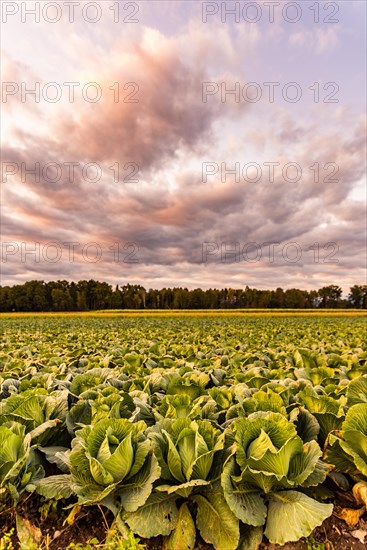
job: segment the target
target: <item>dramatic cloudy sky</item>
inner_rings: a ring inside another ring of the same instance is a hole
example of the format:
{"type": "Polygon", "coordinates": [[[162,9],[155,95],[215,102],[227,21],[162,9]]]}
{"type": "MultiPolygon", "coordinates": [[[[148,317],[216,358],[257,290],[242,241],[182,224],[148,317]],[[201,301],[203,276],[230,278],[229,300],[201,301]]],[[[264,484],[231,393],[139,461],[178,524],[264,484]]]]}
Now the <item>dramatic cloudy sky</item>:
{"type": "Polygon", "coordinates": [[[181,286],[195,287],[254,286],[261,288],[318,288],[326,284],[340,284],[346,292],[351,285],[366,282],[365,81],[366,1],[320,2],[316,12],[315,2],[251,2],[149,1],[43,2],[2,2],[3,39],[2,100],[2,284],[15,284],[33,279],[43,280],[96,278],[113,283],[140,283],[146,287],[181,286]],[[39,10],[39,21],[28,11],[39,10]],[[226,13],[225,8],[238,10],[237,15],[226,13]]]}

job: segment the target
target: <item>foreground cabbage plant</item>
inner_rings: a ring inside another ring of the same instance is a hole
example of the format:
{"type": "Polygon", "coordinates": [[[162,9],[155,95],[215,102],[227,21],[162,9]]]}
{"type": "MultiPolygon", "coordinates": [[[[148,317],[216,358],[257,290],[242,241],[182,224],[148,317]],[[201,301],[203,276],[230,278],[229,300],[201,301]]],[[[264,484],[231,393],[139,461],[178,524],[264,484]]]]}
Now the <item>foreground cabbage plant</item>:
{"type": "Polygon", "coordinates": [[[225,464],[221,478],[225,500],[238,519],[248,525],[257,527],[265,525],[264,533],[271,543],[284,544],[289,541],[298,541],[302,536],[307,536],[332,513],[333,504],[323,504],[294,489],[301,487],[315,486],[323,482],[329,470],[328,466],[320,462],[321,450],[316,441],[304,443],[297,434],[295,426],[279,413],[267,412],[256,412],[245,418],[240,418],[233,423],[235,441],[232,455],[225,464]]]}
{"type": "Polygon", "coordinates": [[[336,471],[351,475],[354,479],[359,480],[367,479],[367,403],[358,403],[350,407],[340,430],[330,432],[326,444],[324,459],[335,467],[336,471]]]}
{"type": "Polygon", "coordinates": [[[94,390],[90,389],[79,395],[79,401],[71,407],[66,417],[66,425],[70,434],[73,436],[76,430],[90,424],[94,424],[100,420],[107,418],[125,418],[130,419],[135,411],[136,407],[132,398],[128,393],[112,386],[108,386],[102,389],[94,390]]]}
{"type": "Polygon", "coordinates": [[[24,492],[27,486],[44,475],[44,471],[41,465],[38,464],[34,453],[34,449],[31,444],[32,434],[25,434],[25,426],[17,422],[8,422],[0,427],[0,499],[10,496],[15,503],[19,500],[20,495],[24,492]]]}
{"type": "Polygon", "coordinates": [[[219,482],[224,444],[224,434],[207,421],[203,420],[192,421],[188,418],[164,419],[148,430],[148,437],[150,438],[161,469],[160,482],[146,502],[136,513],[125,514],[124,518],[131,529],[139,535],[148,538],[159,535],[170,536],[166,541],[166,546],[169,550],[194,549],[196,534],[194,518],[196,516],[196,525],[205,541],[212,544],[216,549],[231,550],[237,548],[239,537],[239,528],[238,521],[226,502],[219,482]],[[176,504],[180,504],[179,510],[176,504]]]}
{"type": "Polygon", "coordinates": [[[86,505],[101,503],[109,507],[116,515],[121,507],[126,511],[133,512],[145,503],[152,490],[152,483],[160,477],[160,469],[156,458],[152,452],[150,441],[143,435],[147,425],[142,421],[132,423],[125,419],[112,419],[108,418],[75,432],[76,436],[72,443],[72,452],[59,453],[59,463],[69,464],[70,474],[53,476],[41,480],[37,485],[37,492],[49,498],[69,498],[74,492],[78,497],[78,503],[86,505]]]}
{"type": "Polygon", "coordinates": [[[68,405],[68,391],[56,391],[49,393],[44,388],[32,388],[21,393],[12,395],[0,403],[0,424],[12,421],[18,422],[24,425],[27,433],[33,431],[32,440],[41,445],[49,444],[63,437],[63,431],[68,405]]]}

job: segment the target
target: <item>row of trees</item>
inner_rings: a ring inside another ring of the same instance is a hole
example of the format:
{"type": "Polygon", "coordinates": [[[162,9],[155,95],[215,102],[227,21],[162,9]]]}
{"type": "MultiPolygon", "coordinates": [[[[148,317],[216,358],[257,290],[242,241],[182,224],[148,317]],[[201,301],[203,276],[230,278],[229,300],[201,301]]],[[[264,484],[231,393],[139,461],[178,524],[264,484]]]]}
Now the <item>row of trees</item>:
{"type": "Polygon", "coordinates": [[[108,309],[205,309],[244,308],[367,308],[367,285],[353,285],[347,299],[342,299],[342,289],[334,284],[310,291],[295,289],[258,290],[254,288],[236,289],[228,288],[203,290],[199,288],[192,290],[185,288],[164,288],[160,290],[151,289],[147,291],[143,286],[129,284],[113,287],[106,283],[93,280],[82,280],[77,283],[65,281],[46,282],[34,280],[20,285],[0,287],[0,312],[23,311],[31,312],[64,311],[82,311],[108,309]]]}

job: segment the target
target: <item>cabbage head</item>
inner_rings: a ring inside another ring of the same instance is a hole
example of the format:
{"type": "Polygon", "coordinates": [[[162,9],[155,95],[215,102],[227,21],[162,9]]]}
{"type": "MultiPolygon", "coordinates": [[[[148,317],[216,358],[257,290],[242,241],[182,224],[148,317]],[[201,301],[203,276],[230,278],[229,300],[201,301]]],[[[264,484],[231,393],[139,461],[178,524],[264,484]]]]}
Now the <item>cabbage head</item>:
{"type": "Polygon", "coordinates": [[[125,419],[106,418],[75,432],[76,436],[72,442],[72,451],[66,454],[66,461],[70,466],[70,474],[49,477],[42,480],[37,486],[37,492],[49,498],[66,498],[73,493],[78,496],[78,503],[86,505],[101,503],[108,507],[116,514],[121,508],[127,511],[134,511],[146,501],[152,490],[153,482],[160,477],[160,470],[157,460],[152,452],[151,444],[144,434],[147,425],[142,421],[132,423],[125,419]]]}
{"type": "Polygon", "coordinates": [[[265,534],[270,542],[278,544],[299,540],[302,536],[307,536],[332,513],[332,505],[320,503],[295,489],[315,486],[323,482],[330,468],[320,460],[322,453],[318,443],[313,440],[305,444],[297,434],[295,425],[281,414],[270,412],[256,412],[245,418],[240,418],[233,422],[231,427],[234,431],[233,453],[224,466],[221,481],[226,501],[239,520],[248,525],[255,526],[265,526],[265,534]],[[294,518],[290,524],[288,517],[294,518]]]}
{"type": "Polygon", "coordinates": [[[16,504],[22,492],[23,493],[27,486],[44,475],[44,471],[42,467],[38,462],[31,442],[32,434],[25,434],[25,426],[17,422],[9,422],[0,426],[0,499],[10,496],[16,504]]]}

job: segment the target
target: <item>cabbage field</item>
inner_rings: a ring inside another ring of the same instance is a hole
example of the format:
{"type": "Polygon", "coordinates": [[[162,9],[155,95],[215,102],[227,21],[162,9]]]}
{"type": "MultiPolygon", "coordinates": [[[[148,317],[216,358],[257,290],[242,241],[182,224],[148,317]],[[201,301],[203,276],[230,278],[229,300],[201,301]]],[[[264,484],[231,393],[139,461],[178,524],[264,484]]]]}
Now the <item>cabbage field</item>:
{"type": "Polygon", "coordinates": [[[312,538],[317,528],[330,518],[340,518],[351,533],[360,533],[347,548],[364,548],[367,541],[365,507],[367,503],[367,344],[366,317],[362,314],[232,314],[223,312],[179,315],[107,315],[3,316],[0,357],[0,550],[82,548],[191,550],[197,548],[256,550],[312,538]]]}

